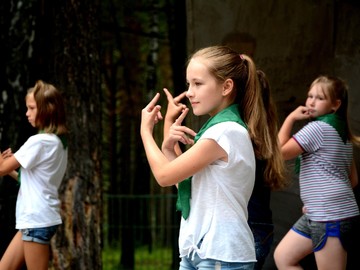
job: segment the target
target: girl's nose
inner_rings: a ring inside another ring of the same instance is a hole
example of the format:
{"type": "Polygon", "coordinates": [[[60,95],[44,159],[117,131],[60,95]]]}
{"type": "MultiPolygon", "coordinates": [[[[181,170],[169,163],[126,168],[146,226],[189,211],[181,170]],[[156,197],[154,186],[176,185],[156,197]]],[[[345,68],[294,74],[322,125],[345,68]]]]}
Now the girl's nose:
{"type": "Polygon", "coordinates": [[[314,98],[310,98],[309,100],[309,104],[312,105],[314,105],[315,101],[315,99],[314,98]]]}
{"type": "Polygon", "coordinates": [[[193,94],[191,90],[191,87],[189,86],[186,92],[186,97],[188,98],[192,96],[193,94]]]}

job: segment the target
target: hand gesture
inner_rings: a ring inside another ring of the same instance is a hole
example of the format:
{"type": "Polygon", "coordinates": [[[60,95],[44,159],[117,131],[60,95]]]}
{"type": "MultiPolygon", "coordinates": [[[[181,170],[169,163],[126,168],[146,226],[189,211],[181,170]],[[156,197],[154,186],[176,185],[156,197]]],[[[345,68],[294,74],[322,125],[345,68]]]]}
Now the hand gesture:
{"type": "Polygon", "coordinates": [[[186,92],[184,92],[174,98],[173,98],[172,94],[167,90],[169,89],[164,88],[163,91],[165,92],[167,99],[168,102],[166,116],[165,114],[165,119],[167,119],[173,123],[178,116],[187,108],[186,105],[180,102],[185,96],[186,94],[186,92]]]}
{"type": "Polygon", "coordinates": [[[189,135],[193,137],[197,134],[191,129],[185,126],[181,125],[186,116],[190,109],[186,108],[185,108],[180,115],[171,126],[168,135],[164,140],[162,148],[171,151],[173,150],[176,143],[180,142],[186,145],[189,144],[191,145],[195,143],[193,139],[189,137],[189,135]]]}
{"type": "Polygon", "coordinates": [[[162,106],[155,104],[158,102],[160,95],[158,92],[154,97],[149,103],[142,111],[141,122],[141,128],[140,126],[141,133],[145,132],[149,132],[152,133],[153,131],[154,125],[158,123],[158,121],[163,119],[163,118],[160,111],[161,107],[162,106]]]}

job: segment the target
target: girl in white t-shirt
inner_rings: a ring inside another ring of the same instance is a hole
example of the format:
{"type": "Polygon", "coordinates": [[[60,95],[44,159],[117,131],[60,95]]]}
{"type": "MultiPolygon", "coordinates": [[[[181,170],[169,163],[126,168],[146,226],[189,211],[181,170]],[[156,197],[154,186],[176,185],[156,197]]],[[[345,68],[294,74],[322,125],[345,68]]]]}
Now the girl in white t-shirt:
{"type": "MultiPolygon", "coordinates": [[[[186,96],[189,100],[195,115],[207,115],[211,117],[197,133],[181,124],[189,110],[186,106],[178,106],[179,112],[174,111],[177,119],[167,114],[171,126],[166,128],[161,151],[157,145],[152,134],[154,126],[162,117],[158,103],[160,95],[156,94],[153,99],[142,111],[141,134],[146,154],[152,171],[158,183],[162,186],[178,185],[178,197],[177,207],[182,213],[179,241],[180,269],[253,269],[255,261],[254,239],[247,222],[247,205],[254,186],[255,174],[255,156],[265,159],[272,155],[266,116],[262,101],[261,92],[255,65],[250,57],[239,54],[225,46],[213,46],[198,51],[190,58],[186,74],[188,85],[186,96]],[[182,154],[178,146],[178,142],[194,145],[182,154]]],[[[169,92],[165,90],[169,103],[177,106],[182,96],[173,100],[169,92]]],[[[165,125],[170,126],[166,119],[165,125]]]]}
{"type": "Polygon", "coordinates": [[[65,121],[65,113],[63,100],[59,91],[52,85],[38,80],[34,87],[29,89],[26,97],[27,117],[30,124],[39,130],[38,134],[31,136],[17,152],[13,154],[9,151],[4,151],[0,158],[0,176],[9,174],[19,181],[20,186],[16,206],[16,227],[19,231],[15,235],[0,261],[0,270],[19,269],[25,262],[27,269],[48,270],[50,240],[55,233],[58,225],[62,223],[60,213],[60,201],[58,197],[58,189],[65,174],[67,163],[67,145],[65,136],[67,132],[65,121]]]}

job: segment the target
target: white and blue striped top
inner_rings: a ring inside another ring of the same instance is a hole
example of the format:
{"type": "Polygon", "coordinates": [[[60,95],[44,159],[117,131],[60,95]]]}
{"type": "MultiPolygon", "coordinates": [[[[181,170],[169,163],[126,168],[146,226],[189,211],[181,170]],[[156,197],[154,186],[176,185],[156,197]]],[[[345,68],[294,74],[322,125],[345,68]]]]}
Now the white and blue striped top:
{"type": "Polygon", "coordinates": [[[349,178],[350,170],[352,161],[353,151],[352,145],[349,141],[345,144],[334,127],[322,121],[312,121],[295,134],[293,137],[305,152],[301,156],[301,166],[299,178],[301,199],[306,209],[306,213],[310,220],[321,222],[339,220],[359,215],[359,211],[349,178]]]}

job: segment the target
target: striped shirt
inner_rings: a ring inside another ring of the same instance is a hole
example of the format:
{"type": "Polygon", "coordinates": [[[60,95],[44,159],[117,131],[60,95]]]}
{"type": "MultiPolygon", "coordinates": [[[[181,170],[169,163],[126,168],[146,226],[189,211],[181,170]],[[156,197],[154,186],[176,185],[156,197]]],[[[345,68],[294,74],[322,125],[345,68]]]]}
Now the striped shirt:
{"type": "Polygon", "coordinates": [[[299,178],[301,199],[306,209],[306,213],[310,220],[321,222],[339,220],[359,215],[359,211],[349,177],[353,152],[351,142],[344,143],[335,128],[325,122],[319,121],[312,121],[295,134],[293,137],[305,152],[301,156],[301,166],[299,178]]]}

